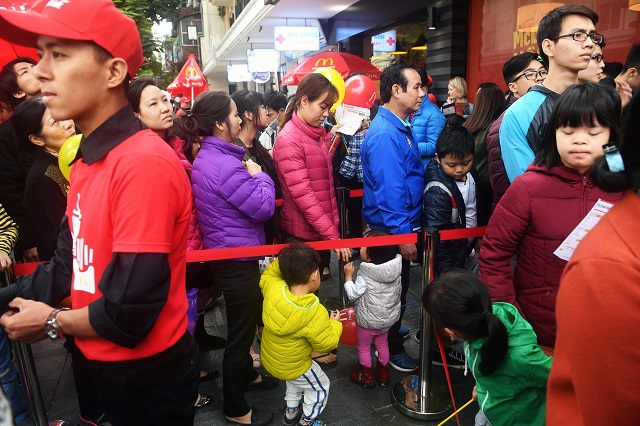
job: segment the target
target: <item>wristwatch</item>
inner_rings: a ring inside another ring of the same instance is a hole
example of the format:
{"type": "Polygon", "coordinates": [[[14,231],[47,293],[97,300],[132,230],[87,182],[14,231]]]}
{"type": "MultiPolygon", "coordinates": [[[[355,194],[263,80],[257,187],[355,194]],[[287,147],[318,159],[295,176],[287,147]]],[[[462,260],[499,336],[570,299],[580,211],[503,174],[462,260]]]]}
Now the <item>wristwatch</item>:
{"type": "Polygon", "coordinates": [[[69,308],[59,308],[52,311],[47,318],[45,324],[45,330],[48,335],[51,339],[58,339],[61,335],[61,331],[59,325],[56,320],[57,315],[64,310],[69,310],[69,308]]]}

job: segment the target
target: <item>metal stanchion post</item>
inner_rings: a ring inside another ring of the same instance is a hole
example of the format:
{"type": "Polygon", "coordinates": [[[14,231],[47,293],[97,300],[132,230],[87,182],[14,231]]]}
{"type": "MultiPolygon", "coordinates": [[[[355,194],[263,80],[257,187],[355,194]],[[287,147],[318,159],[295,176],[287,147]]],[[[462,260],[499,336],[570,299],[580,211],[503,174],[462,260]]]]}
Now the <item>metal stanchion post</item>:
{"type": "MultiPolygon", "coordinates": [[[[34,360],[30,345],[20,342],[14,342],[12,346],[15,351],[15,354],[20,371],[20,375],[29,400],[29,410],[35,426],[47,426],[48,424],[46,413],[42,399],[41,391],[38,379],[34,360]]],[[[7,271],[6,276],[7,284],[13,281],[7,271]]]]}
{"type": "MultiPolygon", "coordinates": [[[[422,309],[421,331],[419,364],[420,368],[417,374],[406,376],[393,387],[392,395],[394,404],[399,411],[407,416],[423,420],[434,420],[444,418],[453,411],[453,405],[450,400],[447,383],[434,377],[431,373],[432,365],[432,351],[435,332],[431,318],[426,311],[422,309]]],[[[423,291],[430,282],[435,261],[435,255],[438,236],[438,231],[434,229],[429,229],[424,232],[424,244],[422,253],[423,265],[423,291]]]]}
{"type": "MultiPolygon", "coordinates": [[[[345,187],[337,187],[337,199],[339,212],[340,226],[340,238],[345,239],[347,235],[347,220],[346,197],[350,195],[345,187]]],[[[338,259],[338,272],[339,276],[338,279],[339,297],[342,310],[347,307],[348,303],[343,285],[345,283],[344,262],[342,259],[338,259]]]]}

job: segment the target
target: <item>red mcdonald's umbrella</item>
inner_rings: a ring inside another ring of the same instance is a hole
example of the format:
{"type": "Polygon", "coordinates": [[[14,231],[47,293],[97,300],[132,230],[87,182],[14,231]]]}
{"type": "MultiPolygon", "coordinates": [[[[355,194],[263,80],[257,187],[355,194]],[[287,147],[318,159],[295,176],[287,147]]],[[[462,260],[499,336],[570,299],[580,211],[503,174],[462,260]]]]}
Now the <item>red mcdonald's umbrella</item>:
{"type": "Polygon", "coordinates": [[[167,87],[167,91],[173,96],[191,94],[191,102],[198,95],[209,90],[208,84],[197,63],[194,55],[189,55],[188,59],[183,67],[171,84],[167,87]]]}
{"type": "MultiPolygon", "coordinates": [[[[12,60],[18,57],[29,57],[36,60],[39,60],[36,49],[32,46],[26,47],[11,43],[3,39],[0,39],[0,68],[1,68],[12,60]]],[[[33,7],[33,5],[38,2],[34,0],[0,0],[0,8],[23,10],[27,10],[33,7]]]]}
{"type": "Polygon", "coordinates": [[[317,68],[328,67],[333,68],[339,72],[345,80],[352,72],[360,72],[373,80],[379,80],[381,71],[369,62],[362,58],[351,54],[340,52],[334,52],[330,50],[313,56],[307,59],[292,69],[283,77],[282,85],[297,85],[307,75],[314,72],[317,68]]]}

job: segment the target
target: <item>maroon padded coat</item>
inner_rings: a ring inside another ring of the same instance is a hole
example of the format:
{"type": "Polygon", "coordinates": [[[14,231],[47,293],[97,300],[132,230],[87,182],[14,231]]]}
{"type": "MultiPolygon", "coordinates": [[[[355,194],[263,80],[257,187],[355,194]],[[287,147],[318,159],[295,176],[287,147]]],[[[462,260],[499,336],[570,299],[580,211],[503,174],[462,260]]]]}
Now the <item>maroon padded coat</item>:
{"type": "Polygon", "coordinates": [[[282,209],[280,215],[280,228],[298,238],[315,241],[340,239],[338,228],[339,217],[333,179],[332,154],[328,152],[333,134],[327,134],[323,127],[312,127],[301,120],[294,111],[291,118],[278,134],[273,151],[276,172],[282,188],[282,209]]]}
{"type": "Polygon", "coordinates": [[[545,166],[529,165],[526,173],[515,179],[497,206],[489,222],[479,255],[480,276],[487,285],[493,301],[507,302],[516,306],[537,334],[539,344],[554,346],[556,332],[555,305],[562,271],[567,262],[552,254],[586,215],[599,198],[612,202],[620,199],[621,193],[607,193],[594,186],[587,176],[564,166],[556,166],[547,171],[545,166]],[[512,255],[517,255],[517,262],[513,273],[510,263],[512,255]]]}
{"type": "MultiPolygon", "coordinates": [[[[490,184],[493,191],[493,199],[491,209],[492,212],[508,188],[510,184],[502,158],[499,136],[499,130],[506,110],[497,118],[491,126],[487,135],[487,151],[489,175],[490,184]]],[[[509,99],[507,109],[518,99],[511,95],[509,99]]]]}

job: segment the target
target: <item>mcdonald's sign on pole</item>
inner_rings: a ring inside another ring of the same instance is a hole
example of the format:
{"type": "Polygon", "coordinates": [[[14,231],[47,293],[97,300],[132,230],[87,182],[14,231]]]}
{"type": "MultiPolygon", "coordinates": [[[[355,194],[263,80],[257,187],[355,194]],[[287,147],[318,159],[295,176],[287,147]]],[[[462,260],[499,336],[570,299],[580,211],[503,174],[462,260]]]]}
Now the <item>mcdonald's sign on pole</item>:
{"type": "Polygon", "coordinates": [[[320,49],[320,28],[312,26],[299,27],[277,26],[274,29],[274,40],[275,50],[282,51],[294,51],[298,50],[307,51],[316,51],[320,49]]]}
{"type": "Polygon", "coordinates": [[[191,103],[198,94],[209,91],[209,87],[205,78],[197,63],[194,55],[189,55],[188,59],[178,75],[177,75],[172,83],[167,87],[167,91],[173,96],[183,95],[184,96],[190,97],[191,103]]]}

